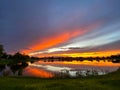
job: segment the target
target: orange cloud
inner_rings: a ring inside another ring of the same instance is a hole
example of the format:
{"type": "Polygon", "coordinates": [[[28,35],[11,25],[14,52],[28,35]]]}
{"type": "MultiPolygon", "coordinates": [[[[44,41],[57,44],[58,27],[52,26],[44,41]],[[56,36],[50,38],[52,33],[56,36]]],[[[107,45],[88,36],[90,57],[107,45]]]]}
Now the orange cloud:
{"type": "MultiPolygon", "coordinates": [[[[44,50],[55,46],[63,43],[71,39],[83,34],[92,30],[93,30],[101,25],[103,21],[102,20],[92,23],[89,25],[85,27],[82,27],[78,29],[69,30],[65,31],[67,30],[63,30],[62,29],[63,33],[59,33],[55,35],[54,34],[50,36],[46,36],[41,42],[41,39],[36,40],[36,43],[34,43],[28,47],[30,49],[28,50],[22,50],[23,53],[28,54],[32,52],[39,51],[40,50],[44,50]]],[[[60,30],[59,28],[58,31],[60,30]]]]}
{"type": "Polygon", "coordinates": [[[73,38],[84,33],[86,30],[72,30],[74,31],[65,32],[58,35],[54,35],[50,37],[48,37],[44,39],[40,42],[39,41],[29,48],[32,50],[23,50],[24,53],[27,53],[34,52],[34,51],[46,49],[54,46],[65,42],[71,39],[72,38],[73,38]]]}

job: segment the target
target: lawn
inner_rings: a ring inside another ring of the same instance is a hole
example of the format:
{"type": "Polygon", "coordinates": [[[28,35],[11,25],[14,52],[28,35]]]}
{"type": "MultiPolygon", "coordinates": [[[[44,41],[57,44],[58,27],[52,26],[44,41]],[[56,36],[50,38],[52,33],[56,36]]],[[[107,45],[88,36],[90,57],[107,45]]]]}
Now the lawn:
{"type": "Polygon", "coordinates": [[[81,78],[55,78],[47,79],[31,77],[0,77],[0,90],[120,90],[120,70],[117,71],[112,73],[111,73],[107,75],[101,76],[92,76],[81,78]]]}

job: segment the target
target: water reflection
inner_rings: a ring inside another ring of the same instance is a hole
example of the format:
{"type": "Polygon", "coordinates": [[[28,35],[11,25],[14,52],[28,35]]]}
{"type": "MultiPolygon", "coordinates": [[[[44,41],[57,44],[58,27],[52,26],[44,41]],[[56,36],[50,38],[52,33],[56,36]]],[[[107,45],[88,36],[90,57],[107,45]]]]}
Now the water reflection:
{"type": "Polygon", "coordinates": [[[0,66],[0,76],[13,76],[20,75],[20,77],[23,73],[23,70],[29,65],[25,62],[21,62],[23,63],[10,64],[3,65],[5,64],[1,65],[0,66]]]}
{"type": "MultiPolygon", "coordinates": [[[[69,77],[67,76],[72,77],[86,76],[91,75],[103,75],[113,71],[117,70],[120,65],[119,63],[114,63],[107,61],[98,61],[100,62],[94,61],[77,61],[75,60],[70,62],[66,61],[59,61],[49,62],[39,61],[29,65],[29,67],[31,67],[38,70],[37,72],[39,72],[40,69],[40,72],[42,68],[42,71],[45,71],[52,75],[54,76],[52,77],[69,77]]],[[[32,74],[35,72],[33,71],[30,73],[28,74],[32,74]]],[[[45,75],[41,76],[44,77],[44,76],[45,75]]],[[[46,76],[45,77],[46,79],[46,76]]]]}
{"type": "Polygon", "coordinates": [[[61,71],[63,69],[67,70],[71,70],[71,68],[67,67],[62,66],[64,67],[57,66],[45,65],[33,64],[30,65],[32,66],[42,68],[49,71],[61,71]]]}
{"type": "Polygon", "coordinates": [[[102,60],[98,62],[99,61],[75,61],[77,60],[71,61],[59,61],[49,62],[45,62],[41,60],[37,62],[30,64],[32,63],[24,64],[25,63],[21,64],[20,64],[16,66],[17,65],[0,65],[0,73],[1,77],[3,75],[15,75],[32,76],[44,78],[61,77],[79,77],[83,76],[82,77],[90,75],[103,75],[116,70],[120,67],[120,63],[114,63],[110,62],[107,60],[102,61],[102,60]]]}
{"type": "Polygon", "coordinates": [[[43,70],[39,68],[28,66],[30,67],[28,67],[24,70],[23,75],[26,76],[27,75],[28,76],[32,76],[44,78],[50,78],[54,77],[54,73],[53,75],[51,72],[43,70]]]}
{"type": "Polygon", "coordinates": [[[120,66],[120,63],[115,63],[105,60],[107,61],[102,60],[98,62],[98,61],[95,60],[91,61],[87,61],[87,60],[80,62],[82,61],[74,61],[76,60],[69,62],[65,61],[62,63],[67,64],[76,64],[81,65],[79,64],[86,65],[99,66],[120,66]]]}

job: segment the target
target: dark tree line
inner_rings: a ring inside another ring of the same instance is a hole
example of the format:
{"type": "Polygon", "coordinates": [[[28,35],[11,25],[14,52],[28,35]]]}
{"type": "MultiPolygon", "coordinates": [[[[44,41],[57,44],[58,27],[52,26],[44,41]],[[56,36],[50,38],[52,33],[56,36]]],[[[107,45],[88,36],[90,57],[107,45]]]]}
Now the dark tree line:
{"type": "Polygon", "coordinates": [[[95,60],[99,62],[101,60],[106,60],[118,63],[119,61],[120,63],[120,54],[116,55],[114,55],[103,57],[52,57],[54,56],[50,57],[44,57],[40,59],[43,60],[46,62],[46,61],[50,62],[57,61],[71,61],[75,60],[78,61],[82,61],[86,60],[91,61],[95,60]]]}
{"type": "Polygon", "coordinates": [[[0,59],[3,55],[3,50],[4,52],[3,46],[4,45],[0,45],[0,59]]]}
{"type": "Polygon", "coordinates": [[[4,52],[4,50],[3,45],[0,45],[0,60],[10,60],[14,62],[15,63],[21,63],[29,61],[33,62],[34,61],[38,59],[40,58],[35,57],[31,57],[28,55],[22,54],[19,52],[18,52],[13,55],[8,54],[4,52]]]}
{"type": "Polygon", "coordinates": [[[0,45],[0,71],[4,70],[6,65],[10,67],[10,68],[14,74],[18,71],[18,75],[22,75],[22,72],[24,68],[28,66],[28,63],[26,62],[31,62],[32,63],[40,58],[35,57],[31,57],[27,55],[23,54],[22,54],[19,52],[18,52],[13,55],[8,54],[4,52],[4,50],[3,45],[0,45]]]}

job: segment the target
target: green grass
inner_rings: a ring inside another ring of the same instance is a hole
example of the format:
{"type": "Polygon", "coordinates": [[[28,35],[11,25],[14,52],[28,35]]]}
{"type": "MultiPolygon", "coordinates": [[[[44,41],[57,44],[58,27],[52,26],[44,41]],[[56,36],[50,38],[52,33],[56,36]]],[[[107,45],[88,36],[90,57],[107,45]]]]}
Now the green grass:
{"type": "Polygon", "coordinates": [[[111,73],[107,75],[101,76],[93,76],[81,78],[56,78],[46,79],[31,77],[0,77],[0,90],[120,90],[120,70],[117,71],[112,73],[111,73]]]}

